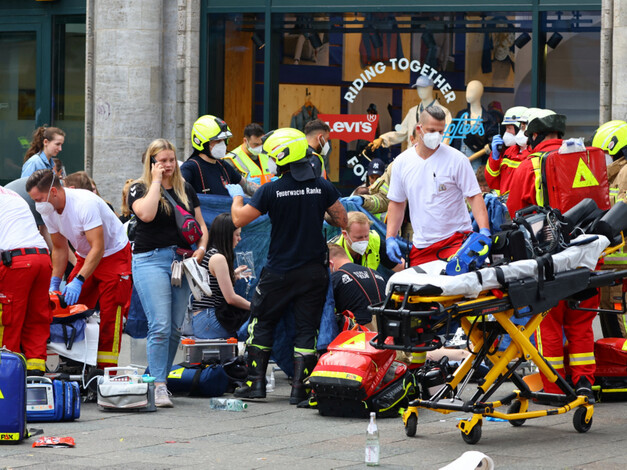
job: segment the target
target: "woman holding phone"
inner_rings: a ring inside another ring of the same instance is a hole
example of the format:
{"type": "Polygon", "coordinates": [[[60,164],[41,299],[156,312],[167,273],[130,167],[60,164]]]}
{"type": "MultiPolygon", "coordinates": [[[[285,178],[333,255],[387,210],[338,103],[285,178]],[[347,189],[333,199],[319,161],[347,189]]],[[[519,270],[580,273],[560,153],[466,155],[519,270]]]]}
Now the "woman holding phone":
{"type": "Polygon", "coordinates": [[[181,261],[185,255],[190,255],[200,263],[206,251],[208,236],[207,229],[201,213],[199,200],[193,188],[183,179],[177,164],[175,147],[165,139],[157,139],[147,147],[143,176],[129,187],[128,201],[129,206],[138,219],[135,235],[132,266],[134,286],[140,299],[148,320],[147,352],[149,371],[155,378],[155,405],[161,407],[173,407],[166,385],[166,378],[170,371],[178,347],[181,334],[180,328],[183,322],[190,291],[187,281],[183,276],[180,287],[173,287],[171,282],[173,261],[181,261]],[[195,217],[203,232],[195,251],[180,235],[175,219],[174,209],[164,196],[165,190],[179,204],[195,217]]]}

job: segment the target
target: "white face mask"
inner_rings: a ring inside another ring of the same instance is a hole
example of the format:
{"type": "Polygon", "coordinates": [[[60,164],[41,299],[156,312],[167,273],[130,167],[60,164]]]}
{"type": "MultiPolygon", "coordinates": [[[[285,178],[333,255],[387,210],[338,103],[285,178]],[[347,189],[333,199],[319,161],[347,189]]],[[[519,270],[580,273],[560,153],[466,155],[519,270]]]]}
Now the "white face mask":
{"type": "Polygon", "coordinates": [[[49,216],[53,214],[55,210],[54,206],[49,202],[50,193],[54,183],[55,175],[53,171],[53,176],[51,184],[47,196],[46,201],[42,202],[35,202],[35,207],[37,211],[43,216],[49,216]]]}
{"type": "Polygon", "coordinates": [[[256,147],[251,147],[248,145],[247,144],[247,148],[250,154],[256,156],[260,154],[262,150],[262,146],[261,145],[256,147]]]}
{"type": "Polygon", "coordinates": [[[516,137],[515,135],[508,132],[505,132],[502,137],[503,139],[504,145],[507,147],[513,146],[516,142],[516,137]]]}
{"type": "Polygon", "coordinates": [[[440,132],[431,132],[429,133],[423,133],[422,139],[425,146],[430,149],[435,150],[440,144],[442,142],[443,136],[440,132]]]}
{"type": "Polygon", "coordinates": [[[211,156],[214,158],[219,159],[223,159],[226,155],[226,151],[227,149],[226,144],[223,140],[213,146],[211,150],[211,156]]]}
{"type": "Polygon", "coordinates": [[[369,240],[365,240],[361,241],[353,242],[351,238],[347,234],[347,237],[350,242],[351,249],[360,255],[363,255],[366,251],[368,246],[369,240]]]}
{"type": "Polygon", "coordinates": [[[321,139],[319,136],[319,142],[321,146],[321,148],[320,155],[324,157],[325,156],[329,153],[330,149],[330,145],[328,141],[325,141],[324,145],[323,143],[322,145],[321,139]]]}
{"type": "Polygon", "coordinates": [[[515,141],[517,145],[521,147],[525,147],[527,145],[527,141],[528,139],[523,130],[521,130],[516,134],[515,139],[515,141]]]}

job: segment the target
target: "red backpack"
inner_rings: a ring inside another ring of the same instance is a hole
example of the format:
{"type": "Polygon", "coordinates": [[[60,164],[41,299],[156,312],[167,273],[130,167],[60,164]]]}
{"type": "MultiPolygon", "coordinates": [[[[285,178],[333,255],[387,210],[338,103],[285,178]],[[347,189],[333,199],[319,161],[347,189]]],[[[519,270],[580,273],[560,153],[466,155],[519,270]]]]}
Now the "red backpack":
{"type": "Polygon", "coordinates": [[[565,212],[586,198],[592,198],[601,210],[610,209],[609,188],[604,150],[594,147],[587,147],[585,151],[561,154],[556,150],[531,155],[531,158],[537,158],[533,165],[536,172],[540,169],[541,179],[536,184],[536,197],[538,205],[551,207],[565,212]]]}

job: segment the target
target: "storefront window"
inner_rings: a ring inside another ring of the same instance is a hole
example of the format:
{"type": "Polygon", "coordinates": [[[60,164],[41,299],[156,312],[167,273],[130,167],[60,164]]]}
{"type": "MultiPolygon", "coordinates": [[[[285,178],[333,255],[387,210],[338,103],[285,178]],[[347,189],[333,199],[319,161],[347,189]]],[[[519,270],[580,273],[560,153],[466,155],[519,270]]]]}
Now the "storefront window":
{"type": "MultiPolygon", "coordinates": [[[[532,12],[352,13],[273,13],[271,43],[278,70],[269,84],[264,82],[261,51],[252,54],[252,41],[243,35],[263,26],[259,15],[251,15],[247,25],[246,15],[208,15],[212,23],[218,17],[224,18],[225,49],[229,40],[241,39],[240,54],[237,67],[250,67],[252,60],[258,63],[253,70],[239,71],[241,92],[231,106],[227,105],[228,89],[224,86],[223,115],[243,114],[239,120],[227,119],[234,133],[241,132],[249,116],[255,121],[269,115],[272,126],[303,128],[308,121],[317,117],[329,123],[333,130],[328,175],[346,195],[364,180],[369,159],[376,157],[388,163],[409,145],[417,114],[426,106],[439,106],[444,110],[448,124],[448,142],[473,159],[475,168],[486,161],[485,148],[493,135],[500,132],[500,123],[506,110],[515,105],[532,106],[532,99],[540,92],[546,107],[569,116],[569,133],[588,135],[594,128],[598,112],[599,13],[595,12],[540,13],[542,34],[534,33],[532,12]],[[546,56],[540,57],[542,67],[533,68],[532,64],[539,56],[533,52],[540,39],[559,31],[563,38],[558,47],[547,46],[546,56]],[[277,89],[276,100],[260,104],[264,88],[277,89]],[[373,153],[365,149],[368,143],[381,136],[384,144],[373,153]],[[277,111],[264,114],[264,106],[277,111]],[[252,17],[257,22],[251,30],[252,17]]],[[[208,58],[207,75],[227,73],[219,68],[211,69],[212,58],[208,58]]]]}
{"type": "Polygon", "coordinates": [[[36,94],[36,79],[37,75],[36,64],[36,32],[0,32],[0,102],[0,184],[5,184],[10,181],[20,177],[24,154],[29,146],[31,134],[34,128],[37,111],[36,94]]]}
{"type": "Polygon", "coordinates": [[[53,78],[52,121],[53,125],[62,129],[66,132],[66,136],[63,151],[59,155],[68,173],[84,169],[85,87],[85,18],[59,17],[55,25],[55,34],[56,39],[53,44],[53,78]]]}

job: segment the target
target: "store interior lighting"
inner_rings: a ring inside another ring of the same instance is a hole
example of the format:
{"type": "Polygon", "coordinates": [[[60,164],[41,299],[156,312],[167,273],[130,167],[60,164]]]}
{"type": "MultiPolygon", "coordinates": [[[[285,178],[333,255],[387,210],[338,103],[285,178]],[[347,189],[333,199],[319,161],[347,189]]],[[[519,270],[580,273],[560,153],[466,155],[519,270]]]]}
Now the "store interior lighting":
{"type": "Polygon", "coordinates": [[[554,49],[557,47],[563,38],[563,37],[560,33],[556,32],[554,32],[549,39],[548,39],[546,44],[551,48],[554,49]]]}
{"type": "Polygon", "coordinates": [[[515,46],[519,49],[523,48],[531,39],[531,37],[528,32],[524,32],[517,37],[514,42],[515,46]]]}

